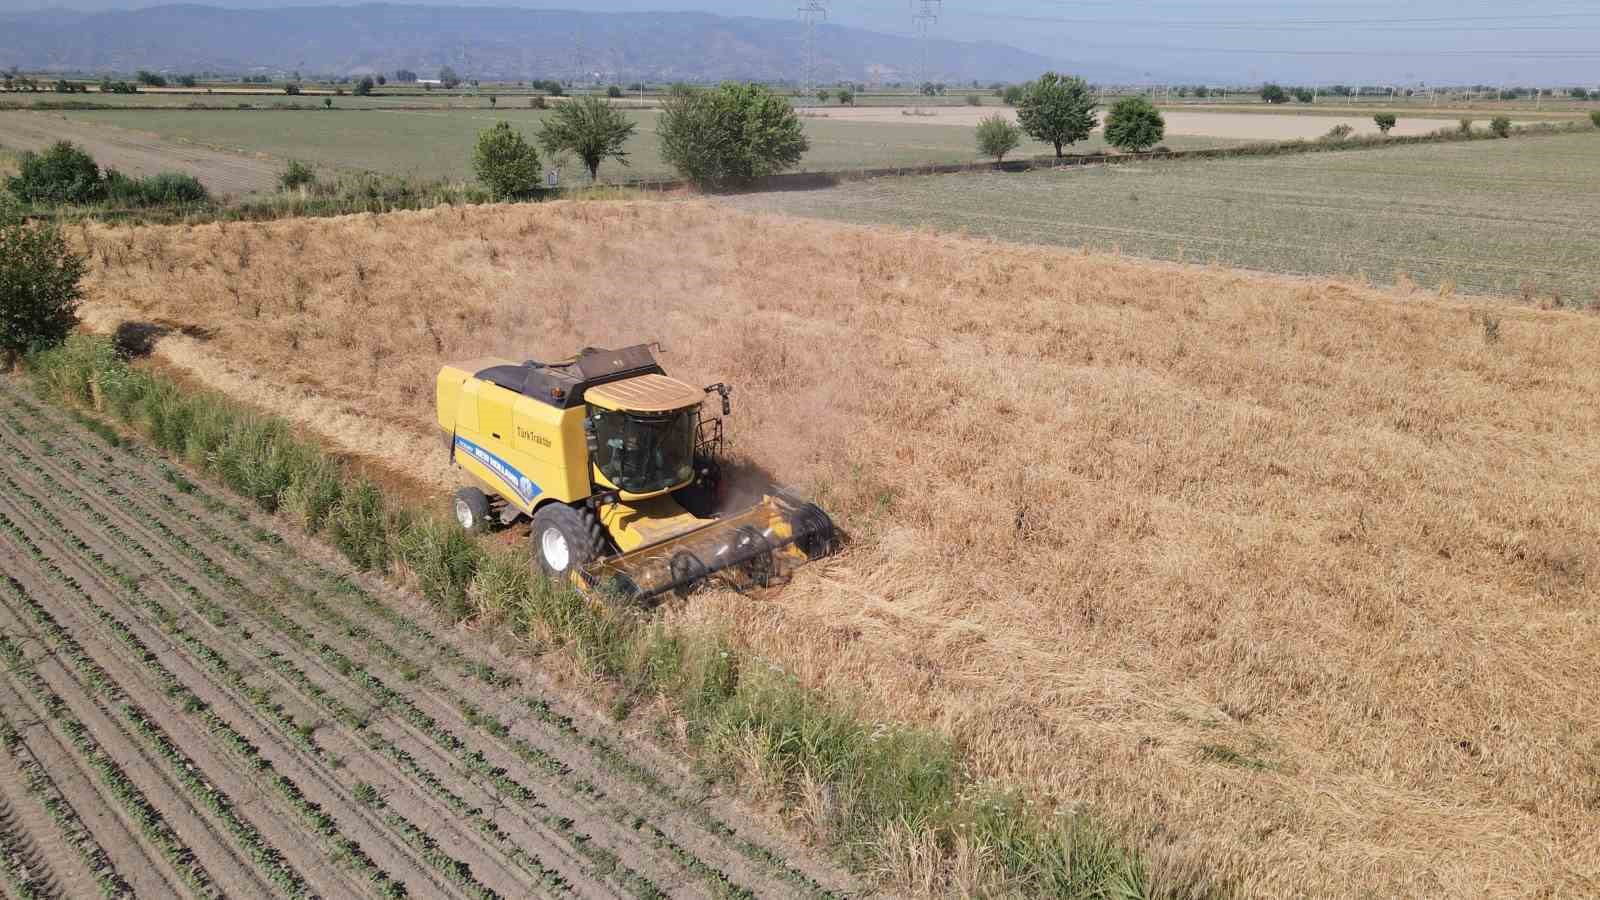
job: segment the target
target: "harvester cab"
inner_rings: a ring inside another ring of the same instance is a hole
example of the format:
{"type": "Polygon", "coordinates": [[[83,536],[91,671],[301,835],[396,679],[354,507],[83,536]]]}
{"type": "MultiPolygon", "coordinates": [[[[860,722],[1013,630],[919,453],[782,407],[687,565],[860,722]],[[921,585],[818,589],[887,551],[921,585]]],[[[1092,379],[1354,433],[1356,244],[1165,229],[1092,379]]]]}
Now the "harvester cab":
{"type": "Polygon", "coordinates": [[[800,563],[831,553],[836,538],[831,520],[817,507],[775,490],[749,509],[720,510],[724,417],[731,413],[731,388],[721,383],[700,389],[666,376],[649,345],[613,350],[587,348],[571,359],[553,364],[482,359],[444,366],[437,378],[437,413],[453,461],[473,483],[455,494],[454,511],[462,526],[476,533],[529,518],[533,555],[546,575],[569,580],[582,589],[642,603],[671,592],[684,594],[714,578],[739,588],[767,585],[800,563]],[[705,413],[710,398],[719,398],[721,417],[705,413]]]}

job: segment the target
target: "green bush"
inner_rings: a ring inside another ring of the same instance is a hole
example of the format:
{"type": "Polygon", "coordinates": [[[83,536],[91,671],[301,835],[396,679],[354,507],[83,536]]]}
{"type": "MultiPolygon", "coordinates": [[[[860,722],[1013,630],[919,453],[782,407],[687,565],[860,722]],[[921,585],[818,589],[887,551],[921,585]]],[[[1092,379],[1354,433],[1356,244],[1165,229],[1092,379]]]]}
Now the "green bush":
{"type": "Polygon", "coordinates": [[[728,82],[710,90],[675,90],[664,100],[658,122],[662,158],[684,178],[703,186],[716,186],[762,178],[796,166],[810,146],[801,122],[792,105],[764,85],[728,82]]]}
{"type": "Polygon", "coordinates": [[[289,485],[283,492],[279,501],[280,509],[307,533],[313,535],[321,531],[331,511],[342,495],[343,469],[324,456],[317,455],[307,459],[292,475],[289,485]]]}
{"type": "Polygon", "coordinates": [[[1491,120],[1490,127],[1491,132],[1498,137],[1503,138],[1509,137],[1512,129],[1512,124],[1510,119],[1503,115],[1496,116],[1491,120]]]}
{"type": "Polygon", "coordinates": [[[1019,85],[1009,85],[1002,89],[1000,96],[1004,104],[1015,107],[1020,104],[1025,94],[1025,90],[1023,86],[1019,85]]]}
{"type": "Polygon", "coordinates": [[[1309,104],[1314,102],[1316,94],[1313,90],[1302,87],[1294,89],[1293,94],[1297,102],[1309,104]]]}
{"type": "Polygon", "coordinates": [[[6,188],[24,202],[38,204],[83,204],[97,202],[104,194],[98,165],[89,154],[67,141],[60,141],[41,153],[25,152],[21,157],[18,174],[6,179],[6,188]]]}
{"type": "Polygon", "coordinates": [[[297,190],[303,187],[314,185],[317,179],[314,169],[309,165],[299,160],[291,159],[288,163],[286,169],[280,174],[278,179],[281,189],[288,191],[297,190]]]}
{"type": "Polygon", "coordinates": [[[70,249],[57,228],[16,223],[0,226],[0,368],[10,368],[23,354],[56,346],[64,340],[77,323],[77,311],[81,298],[79,282],[85,271],[85,261],[70,249]]]}
{"type": "Polygon", "coordinates": [[[1286,102],[1288,98],[1288,92],[1281,86],[1273,83],[1269,83],[1264,85],[1259,94],[1265,102],[1269,104],[1280,104],[1286,102]]]}
{"type": "Polygon", "coordinates": [[[469,587],[484,559],[484,551],[454,520],[441,517],[424,517],[410,524],[398,537],[395,556],[411,569],[418,579],[423,594],[452,623],[469,618],[474,610],[469,598],[469,587]]]}
{"type": "Polygon", "coordinates": [[[363,77],[357,83],[353,89],[354,96],[370,96],[376,85],[375,81],[370,77],[363,77]]]}
{"type": "Polygon", "coordinates": [[[1392,113],[1379,113],[1374,115],[1374,122],[1382,133],[1386,135],[1394,128],[1397,123],[1397,116],[1392,113]]]}
{"type": "Polygon", "coordinates": [[[1589,115],[1592,123],[1597,129],[1600,129],[1600,110],[1595,111],[1591,111],[1589,115]]]}
{"type": "Polygon", "coordinates": [[[979,122],[976,132],[977,147],[981,156],[993,156],[997,162],[1003,162],[1005,156],[1021,144],[1022,130],[1003,115],[998,114],[984,118],[979,122]]]}
{"type": "Polygon", "coordinates": [[[1127,152],[1139,152],[1158,145],[1164,137],[1165,123],[1161,113],[1144,97],[1128,97],[1114,104],[1107,116],[1104,127],[1105,140],[1111,145],[1127,152]]]}
{"type": "Polygon", "coordinates": [[[837,91],[836,97],[841,106],[854,106],[855,100],[855,94],[853,90],[849,88],[842,88],[837,91]]]}
{"type": "Polygon", "coordinates": [[[623,95],[623,91],[621,87],[617,85],[609,85],[606,90],[607,97],[611,99],[620,99],[623,95]]]}
{"type": "Polygon", "coordinates": [[[143,207],[170,205],[192,205],[207,202],[210,198],[208,191],[196,177],[183,173],[166,172],[144,178],[130,178],[113,169],[107,169],[105,173],[104,190],[105,199],[114,206],[143,207]]]}
{"type": "Polygon", "coordinates": [[[522,135],[507,122],[502,121],[479,133],[474,155],[474,168],[478,179],[499,201],[529,196],[541,185],[542,173],[538,152],[522,135]]]}

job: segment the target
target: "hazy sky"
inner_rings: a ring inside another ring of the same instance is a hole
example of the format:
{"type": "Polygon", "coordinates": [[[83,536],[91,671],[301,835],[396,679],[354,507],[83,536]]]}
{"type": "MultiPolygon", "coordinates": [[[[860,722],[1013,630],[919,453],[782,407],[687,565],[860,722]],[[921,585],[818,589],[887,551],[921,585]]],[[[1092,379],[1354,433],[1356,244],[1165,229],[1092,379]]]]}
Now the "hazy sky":
{"type": "MultiPolygon", "coordinates": [[[[995,39],[1064,60],[1107,60],[1150,70],[1154,81],[1165,74],[1223,79],[1416,83],[1446,81],[1600,84],[1600,0],[1494,0],[1353,0],[1349,2],[1270,2],[1263,0],[1198,3],[1173,0],[947,0],[932,34],[962,40],[995,39]]],[[[795,19],[802,0],[470,0],[412,0],[420,3],[588,9],[592,11],[701,10],[723,14],[795,19]]],[[[831,0],[829,22],[901,34],[915,34],[911,13],[919,0],[831,0]]],[[[0,0],[0,10],[150,6],[150,0],[0,0]]],[[[348,4],[357,0],[190,0],[220,6],[251,7],[348,4]]]]}

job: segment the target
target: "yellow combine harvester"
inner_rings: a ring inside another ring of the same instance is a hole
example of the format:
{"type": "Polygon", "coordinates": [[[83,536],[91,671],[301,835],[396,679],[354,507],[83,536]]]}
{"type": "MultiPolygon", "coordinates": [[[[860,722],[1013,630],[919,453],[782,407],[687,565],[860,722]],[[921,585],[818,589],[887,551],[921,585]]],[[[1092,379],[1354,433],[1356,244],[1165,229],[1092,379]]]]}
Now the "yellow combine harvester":
{"type": "Polygon", "coordinates": [[[702,406],[713,393],[720,397],[723,417],[730,414],[730,389],[722,383],[699,389],[666,376],[648,345],[616,350],[587,348],[570,360],[552,364],[483,359],[444,366],[437,379],[437,421],[448,437],[452,459],[476,484],[456,493],[454,511],[464,528],[477,532],[531,518],[533,552],[547,575],[570,580],[579,587],[642,602],[670,592],[685,594],[714,576],[736,587],[764,586],[796,564],[831,553],[836,535],[830,518],[819,508],[778,491],[749,509],[723,515],[719,509],[724,420],[703,415],[702,406]]]}

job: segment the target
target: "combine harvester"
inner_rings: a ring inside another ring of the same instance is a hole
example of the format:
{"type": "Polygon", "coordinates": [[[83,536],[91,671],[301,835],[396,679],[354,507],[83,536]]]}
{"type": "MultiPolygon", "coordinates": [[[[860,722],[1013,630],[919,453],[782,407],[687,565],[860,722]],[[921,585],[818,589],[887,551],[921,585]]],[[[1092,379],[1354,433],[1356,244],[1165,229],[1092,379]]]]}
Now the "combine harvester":
{"type": "Polygon", "coordinates": [[[836,529],[822,509],[778,491],[745,511],[720,512],[723,418],[704,416],[702,406],[713,393],[720,397],[722,417],[731,414],[730,388],[722,383],[699,389],[666,376],[648,344],[619,350],[587,348],[571,360],[549,364],[488,358],[444,366],[437,379],[437,421],[449,438],[451,458],[475,483],[455,494],[454,511],[462,526],[476,534],[529,517],[533,552],[544,572],[594,594],[643,604],[671,592],[682,596],[714,578],[738,589],[766,586],[798,565],[833,552],[836,529]]]}

